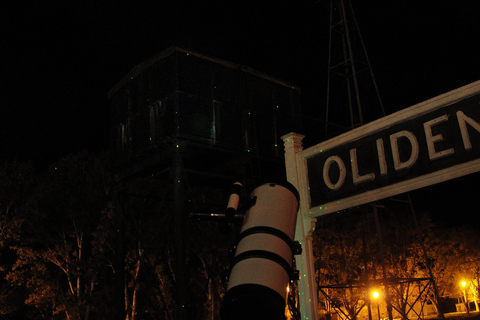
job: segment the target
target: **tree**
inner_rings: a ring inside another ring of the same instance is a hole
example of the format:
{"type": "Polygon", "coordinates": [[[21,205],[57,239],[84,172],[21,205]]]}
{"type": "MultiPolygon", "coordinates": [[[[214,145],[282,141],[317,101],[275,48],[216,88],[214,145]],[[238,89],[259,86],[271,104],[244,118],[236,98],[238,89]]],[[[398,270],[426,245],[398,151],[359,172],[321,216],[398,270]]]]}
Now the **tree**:
{"type": "Polygon", "coordinates": [[[432,254],[432,258],[433,272],[442,296],[447,297],[463,297],[463,288],[459,285],[463,281],[468,282],[467,295],[469,290],[473,297],[478,296],[478,280],[480,268],[480,251],[477,245],[480,239],[477,231],[470,227],[464,226],[459,228],[452,228],[436,227],[434,235],[428,237],[428,247],[432,254]]]}
{"type": "Polygon", "coordinates": [[[153,179],[149,177],[137,177],[127,182],[118,196],[115,213],[121,221],[121,229],[117,235],[124,246],[124,259],[125,275],[124,290],[125,318],[129,320],[137,320],[142,313],[155,314],[166,319],[173,319],[173,284],[175,280],[175,273],[173,264],[172,225],[171,181],[167,179],[153,179]]]}
{"type": "Polygon", "coordinates": [[[11,248],[19,243],[22,235],[21,231],[26,219],[27,213],[31,209],[32,203],[32,191],[34,187],[36,178],[34,168],[28,163],[21,163],[15,161],[6,163],[0,170],[0,255],[1,259],[0,272],[0,315],[5,319],[24,316],[26,311],[22,308],[24,292],[23,288],[17,288],[11,287],[7,279],[7,275],[11,270],[15,261],[15,253],[11,248]]]}
{"type": "Polygon", "coordinates": [[[388,278],[390,278],[389,290],[392,306],[405,320],[411,311],[417,313],[423,309],[424,305],[430,298],[427,298],[433,290],[433,282],[431,281],[428,269],[426,252],[423,250],[424,246],[421,235],[429,232],[432,226],[427,214],[421,214],[419,222],[410,205],[404,205],[396,203],[392,201],[384,201],[382,232],[384,247],[385,260],[388,278]],[[415,305],[420,308],[414,308],[415,305]]]}
{"type": "Polygon", "coordinates": [[[371,258],[370,251],[375,250],[371,241],[371,234],[367,234],[369,227],[365,223],[365,213],[357,212],[345,212],[340,215],[321,218],[314,239],[314,254],[316,258],[317,280],[318,287],[329,288],[329,295],[321,300],[327,308],[331,306],[338,312],[345,312],[347,317],[354,320],[367,303],[369,292],[365,285],[367,280],[375,276],[375,262],[371,258]]]}
{"type": "Polygon", "coordinates": [[[84,152],[74,155],[69,155],[56,162],[49,170],[35,190],[35,203],[25,216],[25,220],[22,226],[22,238],[17,245],[13,246],[17,258],[6,278],[16,285],[26,287],[29,295],[25,303],[34,307],[42,318],[65,317],[69,319],[87,319],[92,309],[92,296],[99,278],[98,274],[102,271],[93,267],[99,265],[91,262],[94,258],[92,245],[100,243],[94,241],[94,237],[99,235],[96,229],[107,209],[110,186],[110,177],[106,167],[106,156],[95,156],[84,152]]]}
{"type": "MultiPolygon", "coordinates": [[[[214,222],[198,222],[186,219],[182,232],[186,249],[186,273],[179,276],[175,257],[177,248],[175,244],[173,206],[173,186],[176,182],[169,173],[153,176],[137,176],[125,182],[118,194],[119,201],[116,212],[122,219],[126,274],[124,302],[126,306],[126,319],[134,320],[147,314],[171,320],[175,317],[174,290],[179,277],[184,277],[187,295],[185,308],[189,317],[201,319],[218,319],[219,304],[225,288],[222,279],[224,268],[229,265],[230,250],[233,246],[232,232],[224,232],[222,226],[214,222]]],[[[199,185],[191,178],[185,178],[185,191],[182,199],[185,211],[181,212],[186,216],[189,212],[217,212],[223,210],[227,200],[224,193],[228,188],[206,186],[203,180],[199,185]]]]}
{"type": "MultiPolygon", "coordinates": [[[[377,205],[377,214],[370,206],[366,206],[349,210],[319,219],[314,242],[318,287],[329,289],[328,299],[323,301],[327,309],[333,306],[339,312],[346,312],[349,319],[354,319],[364,306],[369,306],[371,292],[374,287],[378,290],[381,285],[383,289],[382,304],[385,303],[389,314],[392,307],[404,318],[416,302],[425,303],[430,287],[429,276],[426,268],[425,257],[410,208],[402,205],[385,201],[381,205],[377,205]]],[[[420,224],[424,232],[428,232],[431,225],[427,217],[423,215],[420,224]]]]}

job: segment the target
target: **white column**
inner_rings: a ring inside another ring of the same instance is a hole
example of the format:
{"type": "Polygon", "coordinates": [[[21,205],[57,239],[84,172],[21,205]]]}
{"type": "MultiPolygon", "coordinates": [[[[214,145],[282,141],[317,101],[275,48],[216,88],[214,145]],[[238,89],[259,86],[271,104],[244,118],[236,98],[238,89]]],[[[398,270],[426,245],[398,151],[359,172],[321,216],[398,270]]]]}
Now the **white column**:
{"type": "Polygon", "coordinates": [[[312,241],[312,232],[314,231],[316,219],[308,218],[305,214],[308,204],[308,195],[302,193],[307,188],[302,188],[300,174],[307,174],[298,172],[298,167],[297,162],[302,160],[297,159],[297,153],[303,150],[302,143],[303,135],[292,132],[281,137],[284,142],[285,152],[285,160],[287,180],[295,186],[300,194],[300,208],[297,219],[295,239],[301,243],[303,249],[302,254],[296,256],[296,265],[300,273],[300,281],[298,281],[300,309],[302,319],[309,320],[318,320],[318,311],[317,294],[315,284],[315,275],[313,254],[312,241]]]}

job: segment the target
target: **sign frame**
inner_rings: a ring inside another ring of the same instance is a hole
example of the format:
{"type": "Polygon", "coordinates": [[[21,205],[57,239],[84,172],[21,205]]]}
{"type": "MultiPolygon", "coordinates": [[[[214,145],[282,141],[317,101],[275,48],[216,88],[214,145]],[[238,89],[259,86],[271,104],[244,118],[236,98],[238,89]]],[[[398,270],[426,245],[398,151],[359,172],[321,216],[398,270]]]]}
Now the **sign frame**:
{"type": "Polygon", "coordinates": [[[307,160],[319,154],[339,147],[353,141],[377,134],[392,126],[397,125],[441,109],[476,95],[480,94],[480,80],[465,86],[425,101],[382,118],[329,140],[316,145],[297,153],[297,168],[300,182],[299,186],[301,195],[305,195],[303,201],[308,204],[308,209],[304,216],[313,218],[330,213],[339,211],[378,200],[446,181],[480,171],[480,158],[459,164],[414,178],[406,180],[351,196],[342,199],[320,204],[313,207],[311,205],[307,160]]]}

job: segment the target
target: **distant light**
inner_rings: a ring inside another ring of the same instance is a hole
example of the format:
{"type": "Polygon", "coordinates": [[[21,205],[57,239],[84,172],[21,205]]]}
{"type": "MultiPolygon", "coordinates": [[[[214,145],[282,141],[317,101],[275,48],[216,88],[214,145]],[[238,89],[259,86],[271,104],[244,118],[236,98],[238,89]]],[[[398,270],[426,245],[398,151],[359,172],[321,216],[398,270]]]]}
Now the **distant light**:
{"type": "Polygon", "coordinates": [[[373,298],[377,299],[379,296],[379,292],[375,291],[372,293],[373,298]]]}
{"type": "Polygon", "coordinates": [[[461,284],[464,288],[467,284],[465,281],[462,281],[461,284]]]}

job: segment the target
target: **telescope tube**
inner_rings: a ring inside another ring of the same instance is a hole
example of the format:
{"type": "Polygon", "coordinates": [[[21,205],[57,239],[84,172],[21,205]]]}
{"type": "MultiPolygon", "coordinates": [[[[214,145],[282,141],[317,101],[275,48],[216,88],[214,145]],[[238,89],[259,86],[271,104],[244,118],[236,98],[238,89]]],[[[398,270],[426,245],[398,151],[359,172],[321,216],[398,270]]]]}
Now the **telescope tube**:
{"type": "Polygon", "coordinates": [[[285,311],[287,291],[287,287],[294,274],[292,267],[294,250],[294,240],[296,221],[299,204],[299,198],[297,190],[287,182],[282,184],[269,183],[259,186],[250,194],[250,198],[256,198],[255,204],[246,212],[241,230],[227,289],[220,312],[221,320],[245,320],[266,319],[276,320],[285,319],[285,311]]]}

